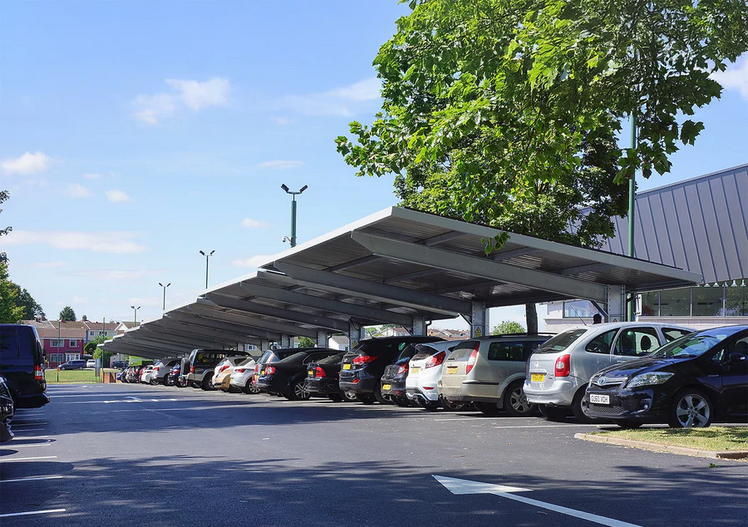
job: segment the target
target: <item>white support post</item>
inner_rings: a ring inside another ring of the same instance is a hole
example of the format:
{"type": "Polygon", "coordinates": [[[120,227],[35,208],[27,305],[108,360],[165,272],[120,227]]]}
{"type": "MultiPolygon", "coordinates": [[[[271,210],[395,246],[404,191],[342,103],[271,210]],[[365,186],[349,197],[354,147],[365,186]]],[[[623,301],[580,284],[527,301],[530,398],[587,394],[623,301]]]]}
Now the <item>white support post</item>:
{"type": "Polygon", "coordinates": [[[286,334],[282,334],[281,337],[281,348],[290,348],[291,346],[291,339],[290,335],[286,334]]]}
{"type": "Polygon", "coordinates": [[[471,325],[471,337],[475,338],[485,336],[490,334],[488,326],[488,311],[485,302],[474,301],[472,302],[471,325]]]}
{"type": "Polygon", "coordinates": [[[606,322],[617,322],[626,321],[626,293],[625,286],[607,286],[607,313],[606,322]]]}
{"type": "Polygon", "coordinates": [[[328,347],[328,332],[324,330],[318,330],[317,333],[317,347],[324,348],[328,347]]]}
{"type": "Polygon", "coordinates": [[[426,322],[424,316],[415,315],[417,316],[413,316],[412,330],[411,333],[414,336],[426,336],[426,322]]]}

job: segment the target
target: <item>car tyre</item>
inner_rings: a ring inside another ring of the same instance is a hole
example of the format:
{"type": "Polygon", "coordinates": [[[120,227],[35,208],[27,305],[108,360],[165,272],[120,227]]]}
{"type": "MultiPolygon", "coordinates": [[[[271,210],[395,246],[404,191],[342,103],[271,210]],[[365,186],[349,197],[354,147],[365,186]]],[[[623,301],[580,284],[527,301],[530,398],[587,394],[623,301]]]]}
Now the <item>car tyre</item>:
{"type": "Polygon", "coordinates": [[[204,390],[207,391],[215,389],[212,385],[212,375],[206,375],[206,376],[203,380],[200,387],[204,390]]]}
{"type": "Polygon", "coordinates": [[[430,401],[426,402],[421,405],[425,410],[430,411],[436,411],[439,406],[439,402],[430,401]]]}
{"type": "Polygon", "coordinates": [[[363,403],[363,404],[368,405],[374,404],[376,401],[374,394],[370,394],[366,393],[368,394],[357,394],[357,399],[363,403]]]}
{"type": "Polygon", "coordinates": [[[355,402],[359,401],[359,399],[354,391],[342,391],[341,389],[341,394],[343,398],[346,402],[355,402]]]}
{"type": "Polygon", "coordinates": [[[708,396],[700,390],[692,388],[687,388],[680,391],[673,397],[673,401],[670,408],[668,423],[670,427],[675,428],[706,427],[710,426],[715,412],[714,406],[708,396]]]}
{"type": "Polygon", "coordinates": [[[392,402],[385,397],[381,392],[381,386],[375,387],[374,394],[374,396],[375,400],[381,404],[385,405],[392,404],[392,402]]]}
{"type": "Polygon", "coordinates": [[[293,382],[284,395],[287,399],[292,401],[299,400],[307,400],[311,398],[311,394],[306,388],[305,379],[301,379],[293,382]]]}
{"type": "Polygon", "coordinates": [[[394,399],[396,406],[403,407],[407,407],[411,406],[409,400],[405,397],[398,397],[394,399]]]}
{"type": "Polygon", "coordinates": [[[622,429],[636,429],[640,428],[643,424],[642,422],[634,420],[614,420],[615,424],[622,429]]]}
{"type": "Polygon", "coordinates": [[[518,381],[509,385],[505,392],[504,403],[504,409],[511,415],[517,417],[524,417],[529,416],[535,413],[537,409],[536,405],[529,402],[526,397],[523,390],[523,381],[518,381]]]}
{"type": "Polygon", "coordinates": [[[487,416],[498,416],[500,409],[496,403],[478,402],[474,402],[473,404],[477,410],[478,410],[482,413],[487,416]]]}
{"type": "Polygon", "coordinates": [[[589,417],[585,414],[582,407],[582,403],[585,393],[585,386],[577,391],[572,403],[572,412],[578,423],[583,424],[590,424],[600,422],[600,420],[589,417]]]}
{"type": "Polygon", "coordinates": [[[244,389],[243,388],[244,393],[251,394],[258,394],[260,393],[260,389],[254,385],[251,378],[246,382],[244,389]]]}
{"type": "Polygon", "coordinates": [[[334,402],[341,402],[343,399],[343,395],[341,394],[328,394],[328,399],[334,402]]]}

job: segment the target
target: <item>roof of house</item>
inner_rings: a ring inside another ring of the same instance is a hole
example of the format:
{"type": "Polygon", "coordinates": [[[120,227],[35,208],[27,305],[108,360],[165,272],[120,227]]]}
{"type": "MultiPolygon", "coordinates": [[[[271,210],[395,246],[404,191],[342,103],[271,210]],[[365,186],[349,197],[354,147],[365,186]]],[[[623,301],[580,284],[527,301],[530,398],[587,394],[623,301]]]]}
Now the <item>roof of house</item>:
{"type": "Polygon", "coordinates": [[[82,340],[85,339],[85,329],[79,328],[69,328],[63,326],[61,329],[48,327],[37,327],[37,332],[42,339],[55,339],[59,338],[68,339],[78,339],[82,340]]]}

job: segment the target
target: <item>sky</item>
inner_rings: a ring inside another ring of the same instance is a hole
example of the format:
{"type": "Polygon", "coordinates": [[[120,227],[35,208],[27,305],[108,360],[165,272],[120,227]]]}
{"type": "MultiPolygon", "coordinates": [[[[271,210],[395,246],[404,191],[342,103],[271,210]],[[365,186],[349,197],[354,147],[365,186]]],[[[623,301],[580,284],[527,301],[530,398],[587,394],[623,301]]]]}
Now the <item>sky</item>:
{"type": "MultiPolygon", "coordinates": [[[[370,121],[380,107],[379,86],[372,63],[378,49],[395,31],[395,21],[410,10],[395,0],[255,1],[75,1],[4,2],[0,10],[0,188],[9,190],[12,198],[3,204],[0,224],[13,226],[13,233],[0,239],[0,249],[10,256],[10,278],[30,292],[52,319],[67,305],[91,320],[133,320],[133,306],[138,306],[138,321],[162,315],[162,284],[168,283],[166,309],[194,300],[205,289],[205,259],[198,251],[216,251],[210,259],[209,285],[216,285],[253,271],[258,263],[288,247],[280,240],[290,234],[290,199],[279,186],[310,187],[299,199],[298,241],[308,240],[397,203],[390,178],[358,178],[335,149],[334,138],[347,134],[350,120],[370,121]]],[[[707,126],[695,144],[673,155],[673,172],[638,183],[645,190],[748,162],[748,57],[743,57],[719,78],[726,88],[721,99],[696,114],[707,126]]],[[[525,308],[508,308],[491,314],[492,324],[505,319],[523,321],[525,308]]],[[[462,322],[442,322],[439,327],[466,327],[462,322]]]]}

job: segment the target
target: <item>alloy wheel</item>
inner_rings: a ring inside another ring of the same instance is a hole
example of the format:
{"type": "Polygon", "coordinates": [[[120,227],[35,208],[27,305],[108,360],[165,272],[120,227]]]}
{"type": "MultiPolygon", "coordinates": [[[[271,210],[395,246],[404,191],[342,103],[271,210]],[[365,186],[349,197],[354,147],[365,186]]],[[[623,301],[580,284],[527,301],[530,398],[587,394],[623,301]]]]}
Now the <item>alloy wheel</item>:
{"type": "Polygon", "coordinates": [[[688,393],[680,399],[676,407],[676,415],[678,423],[681,427],[704,427],[709,425],[711,414],[711,410],[709,402],[703,396],[693,393],[688,393]]]}

